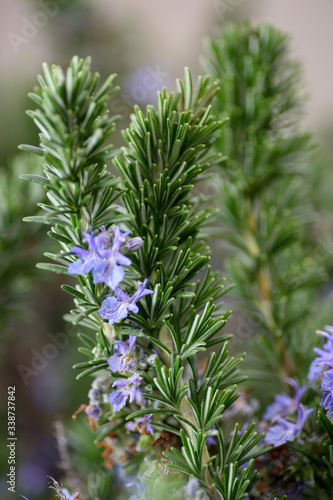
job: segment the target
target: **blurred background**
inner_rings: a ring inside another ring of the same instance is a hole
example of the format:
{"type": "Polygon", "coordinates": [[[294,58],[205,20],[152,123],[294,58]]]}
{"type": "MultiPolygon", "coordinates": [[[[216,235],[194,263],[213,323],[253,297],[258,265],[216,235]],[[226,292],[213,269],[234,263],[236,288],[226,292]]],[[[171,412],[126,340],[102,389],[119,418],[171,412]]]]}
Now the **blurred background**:
{"type": "MultiPolygon", "coordinates": [[[[66,67],[74,53],[81,57],[92,56],[93,66],[104,77],[116,72],[121,90],[113,102],[113,112],[123,115],[112,141],[117,147],[122,145],[120,130],[128,125],[133,102],[142,106],[155,101],[156,92],[165,86],[171,91],[176,77],[182,77],[184,66],[189,66],[195,76],[201,72],[200,61],[203,39],[213,34],[227,21],[239,22],[249,18],[255,22],[266,21],[291,34],[292,55],[302,62],[304,70],[304,87],[309,97],[305,120],[328,158],[332,156],[333,103],[331,50],[333,46],[333,2],[328,0],[316,3],[311,0],[226,0],[94,0],[1,0],[0,9],[1,42],[0,49],[1,132],[0,137],[0,204],[4,214],[1,224],[0,304],[3,316],[0,320],[2,345],[1,354],[1,406],[6,412],[7,386],[16,386],[17,421],[17,491],[32,500],[48,499],[47,475],[58,477],[59,447],[55,440],[54,420],[68,419],[81,403],[85,403],[89,380],[75,381],[72,364],[81,361],[74,330],[64,324],[61,317],[71,308],[71,298],[59,290],[63,279],[33,268],[42,257],[35,241],[46,236],[45,227],[35,228],[21,222],[22,217],[36,212],[34,200],[41,199],[41,193],[17,178],[23,167],[16,158],[18,143],[37,144],[37,131],[24,111],[33,105],[26,96],[33,88],[44,61],[66,67]],[[12,195],[17,198],[14,206],[4,204],[12,195]],[[9,186],[14,183],[15,188],[12,193],[9,186]]],[[[2,445],[0,453],[0,497],[6,499],[7,449],[2,445]]],[[[1,441],[6,442],[7,413],[1,415],[1,441]]],[[[26,158],[26,172],[37,171],[40,165],[26,158]]],[[[214,267],[219,268],[219,258],[216,254],[214,267]]]]}

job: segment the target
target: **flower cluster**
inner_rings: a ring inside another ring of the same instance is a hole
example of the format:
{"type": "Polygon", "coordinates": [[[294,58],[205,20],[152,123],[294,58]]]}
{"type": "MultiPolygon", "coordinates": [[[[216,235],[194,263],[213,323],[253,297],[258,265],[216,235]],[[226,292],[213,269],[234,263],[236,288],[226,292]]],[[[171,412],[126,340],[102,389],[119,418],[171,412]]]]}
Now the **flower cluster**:
{"type": "Polygon", "coordinates": [[[92,271],[93,283],[96,284],[104,283],[115,292],[115,296],[111,295],[106,296],[98,312],[101,317],[107,319],[110,326],[126,318],[129,312],[138,313],[139,309],[136,303],[145,295],[154,293],[153,291],[146,288],[149,278],[144,281],[136,292],[131,296],[127,295],[119,286],[123,280],[125,275],[125,266],[131,266],[132,260],[119,251],[123,245],[125,250],[132,252],[139,250],[143,243],[141,237],[137,237],[127,240],[131,231],[123,232],[117,225],[114,231],[112,231],[113,239],[111,248],[109,248],[111,239],[110,233],[106,231],[105,227],[100,227],[96,236],[83,231],[84,241],[88,243],[88,250],[75,246],[70,247],[72,252],[80,258],[68,266],[68,274],[85,275],[92,271]]]}
{"type": "Polygon", "coordinates": [[[317,331],[316,333],[322,337],[326,338],[327,340],[324,344],[322,349],[314,348],[314,352],[318,355],[311,363],[308,377],[311,383],[312,382],[321,377],[321,388],[323,392],[321,404],[327,411],[327,416],[333,421],[333,327],[327,326],[325,331],[317,331]]]}
{"type": "Polygon", "coordinates": [[[128,399],[130,403],[135,402],[141,406],[144,403],[143,392],[142,388],[138,388],[143,380],[142,375],[136,370],[145,370],[154,364],[155,353],[149,357],[136,345],[137,336],[129,336],[129,339],[125,341],[117,340],[114,343],[114,353],[107,361],[112,372],[126,373],[127,372],[134,373],[128,378],[113,381],[112,387],[118,387],[118,389],[110,394],[109,401],[113,406],[115,411],[120,411],[125,405],[128,399]]]}
{"type": "MultiPolygon", "coordinates": [[[[126,251],[136,251],[142,246],[142,239],[138,237],[127,240],[130,232],[122,232],[118,225],[113,232],[113,239],[111,248],[109,248],[111,240],[110,233],[106,231],[104,227],[99,228],[97,236],[84,232],[84,240],[88,245],[88,250],[74,245],[70,250],[80,258],[68,266],[69,274],[85,275],[92,271],[94,284],[104,283],[115,292],[115,296],[107,295],[98,312],[102,318],[108,319],[109,325],[112,325],[127,317],[129,312],[138,313],[139,309],[136,303],[145,295],[155,293],[146,288],[149,279],[144,280],[137,291],[131,296],[127,295],[119,286],[125,275],[125,267],[132,264],[131,260],[120,252],[122,245],[126,251]]],[[[111,371],[116,372],[136,372],[131,377],[114,381],[112,386],[120,388],[109,395],[109,401],[114,407],[114,411],[120,411],[125,405],[128,398],[131,404],[134,400],[139,404],[143,403],[142,390],[138,388],[143,378],[136,370],[147,368],[148,357],[141,352],[136,357],[136,337],[130,336],[129,341],[114,341],[114,353],[108,360],[111,371]]],[[[90,417],[97,420],[102,414],[101,402],[105,402],[105,391],[101,391],[101,388],[105,389],[104,379],[96,379],[89,393],[90,404],[84,409],[90,417]]]]}
{"type": "Polygon", "coordinates": [[[274,402],[268,406],[264,414],[263,418],[270,421],[276,425],[270,428],[265,437],[265,443],[272,444],[276,447],[281,445],[289,441],[293,441],[302,430],[306,420],[313,410],[314,409],[305,409],[303,405],[300,401],[307,390],[307,386],[301,387],[296,379],[286,378],[285,380],[294,390],[294,397],[292,398],[285,394],[276,395],[274,402]],[[296,423],[286,419],[292,415],[297,411],[297,418],[296,423]]]}
{"type": "Polygon", "coordinates": [[[126,243],[130,231],[124,232],[117,226],[113,233],[113,240],[111,248],[109,248],[111,239],[110,234],[104,227],[99,228],[96,237],[92,233],[83,232],[84,238],[84,242],[88,242],[88,250],[77,246],[72,246],[70,250],[80,258],[68,266],[68,274],[85,275],[92,271],[93,280],[94,284],[104,283],[110,287],[114,291],[122,281],[125,274],[125,270],[124,266],[129,266],[132,264],[131,260],[120,252],[121,247],[126,244],[124,248],[129,251],[136,251],[141,247],[142,243],[141,238],[136,237],[126,243]]]}
{"type": "Polygon", "coordinates": [[[113,355],[107,361],[112,372],[136,372],[138,369],[145,370],[149,364],[151,367],[154,363],[155,353],[148,357],[136,344],[137,337],[130,335],[128,340],[124,341],[118,340],[114,341],[114,348],[113,355]]]}
{"type": "Polygon", "coordinates": [[[113,382],[112,387],[119,388],[109,395],[109,401],[113,406],[115,412],[120,411],[126,404],[128,399],[130,404],[135,401],[138,405],[142,406],[145,400],[142,394],[145,391],[140,386],[143,379],[142,375],[136,370],[148,370],[154,363],[155,354],[148,357],[140,348],[135,345],[136,341],[136,337],[130,336],[126,342],[118,340],[114,342],[114,354],[109,358],[108,363],[112,372],[124,373],[129,372],[133,374],[127,378],[122,378],[113,382]]]}

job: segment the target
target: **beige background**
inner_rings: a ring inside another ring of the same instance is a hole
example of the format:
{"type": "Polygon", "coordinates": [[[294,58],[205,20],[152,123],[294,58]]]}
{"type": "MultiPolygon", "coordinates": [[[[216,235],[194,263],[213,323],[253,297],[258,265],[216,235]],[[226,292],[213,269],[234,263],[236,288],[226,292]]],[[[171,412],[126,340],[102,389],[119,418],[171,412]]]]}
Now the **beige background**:
{"type": "Polygon", "coordinates": [[[254,21],[269,21],[292,35],[292,53],[303,61],[305,88],[310,96],[308,108],[308,122],[318,135],[331,126],[333,102],[332,82],[333,78],[331,50],[333,45],[333,0],[278,0],[103,0],[70,2],[65,0],[43,0],[67,4],[70,15],[58,13],[39,29],[37,34],[26,43],[20,44],[16,54],[8,38],[9,33],[20,34],[24,25],[23,17],[32,20],[41,7],[36,0],[1,0],[0,25],[1,29],[0,62],[1,67],[0,84],[3,111],[0,119],[5,135],[0,141],[1,150],[9,154],[16,140],[21,141],[17,134],[27,126],[27,119],[22,117],[22,113],[26,92],[30,90],[43,61],[67,63],[74,49],[81,55],[93,54],[95,67],[100,71],[119,72],[122,77],[138,70],[143,66],[159,64],[170,73],[170,77],[181,76],[185,65],[190,66],[195,73],[200,71],[199,56],[202,52],[202,38],[211,34],[214,27],[227,20],[243,20],[249,17],[254,21]]]}

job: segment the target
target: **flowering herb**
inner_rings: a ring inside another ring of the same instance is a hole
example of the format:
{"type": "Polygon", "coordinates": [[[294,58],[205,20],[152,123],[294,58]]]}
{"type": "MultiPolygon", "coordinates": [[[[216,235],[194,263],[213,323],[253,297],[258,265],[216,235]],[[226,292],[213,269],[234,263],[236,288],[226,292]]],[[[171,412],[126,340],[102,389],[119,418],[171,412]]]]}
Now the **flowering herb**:
{"type": "Polygon", "coordinates": [[[114,232],[113,243],[111,249],[102,251],[103,260],[98,262],[94,269],[93,278],[94,276],[94,283],[104,283],[114,291],[123,280],[125,273],[124,266],[130,266],[132,262],[129,258],[125,256],[119,251],[121,247],[125,242],[128,235],[129,235],[130,231],[123,233],[117,225],[114,232]]]}
{"type": "MultiPolygon", "coordinates": [[[[331,250],[327,251],[327,259],[318,257],[320,250],[319,243],[310,235],[314,212],[313,165],[317,162],[318,154],[312,137],[300,124],[300,112],[305,104],[300,82],[300,65],[290,58],[288,36],[269,24],[263,23],[257,26],[246,22],[241,24],[228,24],[207,43],[205,67],[221,87],[214,106],[214,115],[219,119],[229,116],[229,129],[215,142],[214,149],[225,153],[226,161],[211,185],[217,205],[221,244],[226,255],[224,260],[226,273],[234,285],[233,292],[241,313],[237,329],[239,344],[249,340],[244,372],[249,376],[248,388],[259,401],[257,416],[275,420],[275,425],[267,432],[266,441],[277,446],[284,442],[284,447],[271,450],[266,457],[255,460],[262,477],[249,497],[269,500],[286,492],[290,498],[308,496],[323,498],[333,498],[332,449],[333,429],[330,419],[330,391],[322,390],[322,403],[328,407],[320,410],[319,387],[326,371],[332,369],[332,355],[331,328],[324,336],[326,341],[311,364],[309,375],[310,387],[306,393],[298,386],[292,395],[281,392],[286,377],[303,386],[311,360],[312,334],[311,322],[316,325],[324,304],[322,295],[317,293],[317,286],[326,279],[325,264],[330,271],[331,250]],[[299,410],[301,403],[315,409],[301,431],[305,410],[299,410]],[[267,407],[267,396],[272,399],[276,395],[273,403],[267,407]]],[[[267,430],[268,422],[261,422],[262,430],[267,430]]]]}
{"type": "Polygon", "coordinates": [[[107,99],[114,93],[112,77],[96,92],[97,75],[90,74],[90,62],[74,58],[66,74],[58,67],[44,66],[44,77],[33,98],[39,108],[30,114],[41,131],[40,148],[24,147],[44,157],[44,177],[37,178],[48,189],[50,205],[43,205],[47,215],[32,219],[51,224],[50,236],[61,244],[60,254],[47,254],[57,264],[40,264],[41,268],[78,276],[76,287],[64,285],[63,289],[74,296],[75,310],[66,318],[87,328],[94,334],[80,333],[79,337],[86,346],[80,349],[89,359],[74,366],[82,371],[79,376],[97,375],[89,392],[89,404],[84,409],[95,431],[108,467],[119,467],[128,462],[128,469],[146,482],[145,495],[150,495],[151,477],[144,460],[135,460],[135,453],[143,453],[151,464],[160,463],[155,473],[162,474],[167,467],[171,474],[194,477],[208,498],[229,497],[236,488],[240,488],[242,499],[249,493],[258,478],[253,469],[253,457],[260,453],[255,447],[260,440],[251,425],[240,435],[236,424],[231,443],[224,440],[221,423],[223,413],[237,399],[236,384],[243,379],[237,370],[242,357],[230,358],[227,351],[228,335],[219,335],[229,314],[223,311],[221,303],[214,303],[224,294],[223,283],[208,265],[209,253],[202,227],[214,214],[203,198],[194,196],[191,191],[197,183],[205,179],[205,171],[221,162],[222,153],[212,154],[211,148],[224,123],[213,119],[211,101],[219,88],[208,77],[200,78],[195,92],[188,68],[176,94],[158,93],[158,107],[148,106],[146,115],[136,106],[129,129],[124,132],[126,144],[122,155],[103,144],[113,129],[116,117],[109,117],[105,107],[107,99]],[[197,353],[214,346],[201,377],[198,372],[197,353]],[[104,162],[111,157],[121,177],[117,180],[107,172],[104,162]],[[219,448],[218,456],[210,456],[209,445],[219,448]],[[137,432],[127,432],[136,425],[137,432]],[[245,464],[238,475],[238,466],[245,464]],[[157,449],[161,445],[164,457],[157,449]],[[116,205],[119,197],[123,206],[116,205]]]}
{"type": "Polygon", "coordinates": [[[104,228],[102,228],[96,236],[83,231],[83,241],[88,243],[88,250],[75,246],[71,246],[71,252],[77,255],[80,258],[68,266],[68,274],[86,275],[95,268],[99,261],[103,260],[101,253],[109,246],[110,240],[108,235],[104,228]]]}
{"type": "MultiPolygon", "coordinates": [[[[118,117],[109,115],[106,102],[116,91],[113,74],[99,87],[99,76],[90,72],[90,61],[74,57],[67,71],[44,65],[44,74],[31,97],[38,107],[29,113],[40,130],[40,146],[22,146],[26,150],[42,157],[44,175],[29,174],[22,177],[45,187],[48,202],[38,204],[44,213],[25,219],[51,225],[50,237],[60,245],[60,252],[44,254],[54,262],[41,263],[38,267],[71,276],[75,284],[61,287],[74,297],[75,307],[65,319],[81,327],[79,352],[88,359],[75,365],[80,377],[94,376],[86,401],[75,414],[85,411],[102,458],[100,471],[89,463],[86,486],[71,494],[55,483],[55,491],[62,500],[121,497],[136,483],[140,486],[132,498],[238,500],[257,498],[271,500],[275,494],[301,495],[333,499],[333,328],[319,334],[326,339],[309,368],[310,389],[302,385],[309,362],[304,327],[313,299],[313,289],[324,278],[322,271],[308,269],[307,226],[312,209],[307,208],[310,191],[305,189],[303,165],[309,164],[311,139],[298,127],[297,66],[288,61],[285,35],[266,25],[257,27],[247,24],[226,27],[221,39],[210,42],[209,69],[221,88],[208,77],[200,77],[195,90],[188,68],[175,93],[158,92],[156,106],[147,106],[145,112],[135,105],[129,128],[122,133],[126,144],[120,153],[107,144],[118,117]],[[210,257],[204,226],[210,222],[214,212],[207,197],[198,194],[198,183],[205,183],[213,166],[221,173],[221,216],[231,252],[227,268],[239,294],[263,335],[255,343],[249,362],[255,399],[244,392],[238,399],[237,386],[244,378],[238,369],[244,355],[230,357],[226,347],[230,336],[220,334],[229,316],[220,299],[225,292],[223,281],[208,265],[210,257]],[[277,395],[264,413],[265,443],[275,446],[274,450],[259,444],[264,436],[255,434],[255,422],[266,405],[267,386],[277,395]],[[110,159],[121,177],[111,176],[106,166],[110,159]],[[280,392],[283,381],[293,388],[292,395],[280,392]],[[230,126],[222,128],[226,115],[230,115],[230,126]],[[261,481],[255,486],[259,475],[253,466],[261,468],[261,481]]],[[[90,434],[81,435],[81,443],[92,443],[90,434]]]]}
{"type": "Polygon", "coordinates": [[[301,387],[296,379],[285,378],[285,382],[289,384],[293,388],[295,393],[293,398],[284,393],[280,395],[276,395],[273,403],[267,407],[263,417],[264,420],[273,420],[274,422],[275,417],[280,416],[284,417],[293,414],[297,409],[299,403],[307,390],[307,386],[301,387]]]}
{"type": "Polygon", "coordinates": [[[141,395],[143,392],[141,388],[137,388],[141,383],[143,379],[139,373],[135,373],[129,378],[117,380],[111,385],[114,387],[119,387],[121,388],[111,393],[109,397],[109,401],[113,406],[115,412],[119,411],[124,407],[126,403],[129,397],[129,404],[136,400],[139,405],[141,406],[144,400],[141,395]]]}
{"type": "Polygon", "coordinates": [[[138,358],[136,358],[136,343],[137,337],[131,335],[128,340],[124,342],[125,341],[116,340],[114,343],[114,354],[108,359],[108,363],[110,368],[112,372],[123,371],[128,371],[132,372],[136,370],[138,363],[138,358]]]}
{"type": "Polygon", "coordinates": [[[279,446],[289,441],[293,441],[297,435],[301,432],[306,421],[308,417],[313,411],[313,409],[305,409],[302,403],[298,404],[298,409],[297,420],[295,424],[279,416],[275,418],[276,425],[273,426],[267,433],[264,441],[275,446],[279,446]]]}
{"type": "Polygon", "coordinates": [[[131,266],[131,260],[123,254],[119,252],[121,246],[125,243],[130,231],[123,233],[117,225],[113,237],[113,241],[111,249],[109,249],[110,239],[108,234],[103,227],[99,228],[97,236],[83,232],[84,238],[88,242],[89,250],[74,246],[70,250],[81,258],[68,266],[68,274],[85,275],[92,271],[94,284],[101,283],[105,283],[114,291],[124,278],[125,270],[123,266],[131,266]]]}
{"type": "Polygon", "coordinates": [[[146,295],[154,293],[154,291],[146,288],[146,286],[148,283],[149,279],[146,279],[140,286],[136,292],[132,296],[128,296],[119,286],[115,289],[116,297],[113,296],[105,298],[103,302],[101,307],[98,312],[101,317],[108,319],[109,324],[110,326],[114,324],[127,317],[129,312],[138,313],[139,308],[136,303],[143,297],[146,295]]]}

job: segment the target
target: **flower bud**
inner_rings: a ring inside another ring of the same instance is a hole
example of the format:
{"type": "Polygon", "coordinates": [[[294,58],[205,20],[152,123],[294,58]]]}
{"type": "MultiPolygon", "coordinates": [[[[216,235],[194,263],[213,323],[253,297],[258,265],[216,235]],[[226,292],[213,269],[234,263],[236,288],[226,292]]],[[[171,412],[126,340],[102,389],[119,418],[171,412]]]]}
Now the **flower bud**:
{"type": "Polygon", "coordinates": [[[138,364],[138,360],[135,358],[131,358],[127,363],[124,368],[126,370],[130,372],[135,372],[137,370],[138,364]]]}
{"type": "Polygon", "coordinates": [[[148,365],[153,366],[154,366],[155,362],[155,358],[158,356],[155,354],[153,354],[149,356],[147,361],[148,365]]]}
{"type": "Polygon", "coordinates": [[[100,358],[103,354],[103,352],[101,348],[97,346],[92,349],[92,354],[94,354],[95,358],[95,359],[100,358]]]}
{"type": "Polygon", "coordinates": [[[102,415],[102,411],[100,407],[99,406],[95,404],[90,404],[85,410],[86,413],[91,417],[95,419],[97,419],[102,415]]]}
{"type": "Polygon", "coordinates": [[[127,251],[131,252],[135,252],[139,250],[143,244],[143,241],[141,237],[135,237],[130,239],[125,243],[124,247],[127,251]]]}
{"type": "Polygon", "coordinates": [[[97,377],[92,383],[92,388],[103,392],[108,389],[110,383],[109,382],[106,378],[101,377],[97,377]]]}
{"type": "Polygon", "coordinates": [[[144,361],[140,360],[138,364],[138,369],[141,370],[146,370],[147,367],[147,363],[144,361]]]}
{"type": "Polygon", "coordinates": [[[100,391],[98,390],[99,389],[93,388],[89,390],[88,396],[90,400],[94,401],[98,401],[100,399],[101,395],[100,391]]]}

